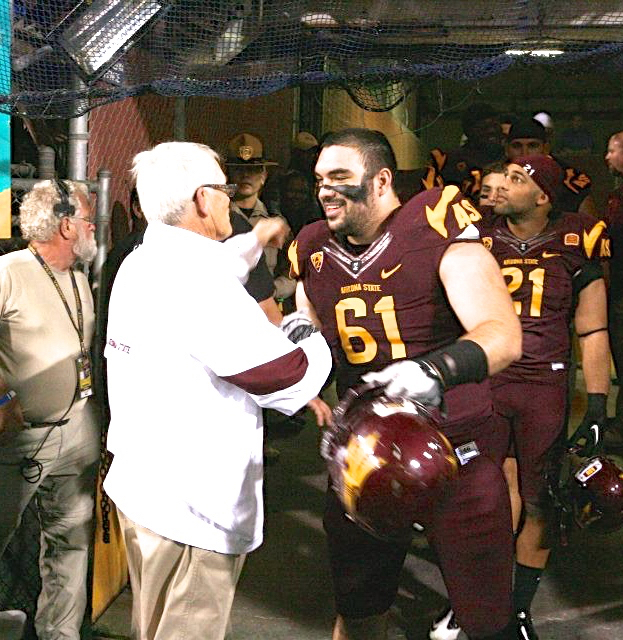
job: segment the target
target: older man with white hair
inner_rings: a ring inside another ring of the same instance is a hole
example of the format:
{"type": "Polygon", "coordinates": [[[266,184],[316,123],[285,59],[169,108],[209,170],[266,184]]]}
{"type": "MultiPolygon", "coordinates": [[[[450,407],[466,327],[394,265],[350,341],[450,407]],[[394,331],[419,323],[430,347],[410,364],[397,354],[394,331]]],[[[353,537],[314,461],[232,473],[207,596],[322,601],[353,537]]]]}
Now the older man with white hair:
{"type": "MultiPolygon", "coordinates": [[[[0,257],[0,494],[3,498],[0,513],[0,552],[4,551],[20,523],[24,510],[35,495],[42,532],[40,566],[42,588],[38,601],[35,624],[39,640],[79,640],[86,605],[88,552],[92,534],[93,498],[99,451],[99,427],[92,411],[92,385],[89,352],[94,326],[93,302],[86,275],[73,267],[78,260],[88,262],[95,257],[94,220],[87,192],[81,184],[65,181],[41,181],[25,196],[20,209],[20,222],[23,236],[30,241],[29,248],[0,257]]],[[[5,611],[0,617],[0,627],[6,617],[5,611]]]]}
{"type": "Polygon", "coordinates": [[[288,319],[283,331],[271,323],[241,285],[240,254],[248,258],[246,269],[253,266],[263,251],[256,234],[264,225],[224,243],[218,242],[230,236],[229,201],[237,186],[226,183],[217,155],[208,146],[172,141],[136,155],[133,170],[142,207],[148,223],[143,243],[125,259],[116,277],[111,294],[106,350],[111,420],[108,445],[115,457],[104,486],[118,507],[127,550],[133,594],[133,631],[139,640],[221,640],[226,634],[235,588],[246,554],[261,545],[263,521],[262,490],[262,406],[292,414],[315,397],[330,372],[331,356],[323,337],[303,318],[288,319]]]}

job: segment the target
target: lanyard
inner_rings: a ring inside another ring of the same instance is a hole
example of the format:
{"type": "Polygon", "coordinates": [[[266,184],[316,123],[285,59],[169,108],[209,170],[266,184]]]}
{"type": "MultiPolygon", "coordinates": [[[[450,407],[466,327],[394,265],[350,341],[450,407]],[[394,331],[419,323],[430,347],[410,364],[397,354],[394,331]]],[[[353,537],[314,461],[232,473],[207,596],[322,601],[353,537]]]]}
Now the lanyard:
{"type": "Polygon", "coordinates": [[[82,305],[79,292],[73,270],[70,268],[70,277],[75,298],[78,324],[74,320],[70,307],[60,286],[52,271],[44,260],[33,246],[29,244],[29,248],[53,283],[64,305],[71,322],[78,336],[83,356],[87,356],[88,352],[84,343],[84,325],[82,305]]]}

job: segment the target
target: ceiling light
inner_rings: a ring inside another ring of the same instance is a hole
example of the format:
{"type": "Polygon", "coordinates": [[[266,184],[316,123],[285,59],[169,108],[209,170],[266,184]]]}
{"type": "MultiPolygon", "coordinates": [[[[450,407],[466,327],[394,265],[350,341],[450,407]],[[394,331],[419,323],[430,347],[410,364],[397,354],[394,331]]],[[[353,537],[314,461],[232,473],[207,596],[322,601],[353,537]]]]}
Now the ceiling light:
{"type": "Polygon", "coordinates": [[[536,49],[509,49],[505,51],[506,55],[515,56],[521,56],[544,57],[553,57],[561,55],[565,52],[560,49],[534,48],[536,49]]]}
{"type": "Polygon", "coordinates": [[[145,27],[168,7],[168,0],[84,0],[61,21],[47,39],[60,48],[77,66],[80,73],[87,82],[91,82],[102,76],[138,39],[144,32],[145,27]]]}

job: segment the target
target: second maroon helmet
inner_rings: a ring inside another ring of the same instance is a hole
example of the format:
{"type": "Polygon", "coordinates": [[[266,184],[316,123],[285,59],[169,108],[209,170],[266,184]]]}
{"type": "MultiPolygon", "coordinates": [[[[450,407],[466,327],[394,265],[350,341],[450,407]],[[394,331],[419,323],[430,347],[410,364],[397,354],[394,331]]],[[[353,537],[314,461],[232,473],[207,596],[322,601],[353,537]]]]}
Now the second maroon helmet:
{"type": "Polygon", "coordinates": [[[605,532],[613,531],[623,526],[623,471],[611,460],[603,456],[596,456],[586,461],[573,473],[570,489],[574,519],[578,526],[582,528],[590,526],[593,530],[605,532]]]}

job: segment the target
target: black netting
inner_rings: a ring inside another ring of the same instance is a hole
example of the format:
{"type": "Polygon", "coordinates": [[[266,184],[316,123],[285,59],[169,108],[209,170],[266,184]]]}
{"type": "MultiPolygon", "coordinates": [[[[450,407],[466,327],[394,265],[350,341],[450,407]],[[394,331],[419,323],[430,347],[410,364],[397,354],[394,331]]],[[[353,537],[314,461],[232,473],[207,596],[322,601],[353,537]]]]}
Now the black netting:
{"type": "Polygon", "coordinates": [[[621,69],[623,65],[623,13],[617,1],[585,2],[574,0],[409,1],[391,0],[156,0],[14,0],[12,22],[12,69],[0,66],[0,82],[11,78],[12,93],[0,98],[0,108],[36,118],[66,118],[125,97],[152,92],[170,96],[209,96],[225,98],[250,98],[297,85],[332,85],[346,88],[358,104],[369,110],[386,110],[401,100],[422,76],[469,81],[496,74],[514,65],[564,65],[567,73],[621,69]],[[76,71],[81,74],[83,85],[76,83],[76,71]]]}
{"type": "MultiPolygon", "coordinates": [[[[35,504],[34,500],[24,512],[20,526],[13,536],[6,550],[0,558],[0,610],[18,609],[26,613],[29,620],[29,626],[32,627],[38,596],[41,589],[41,582],[39,572],[39,547],[40,527],[35,504]]],[[[28,637],[35,637],[30,628],[28,637]]]]}

